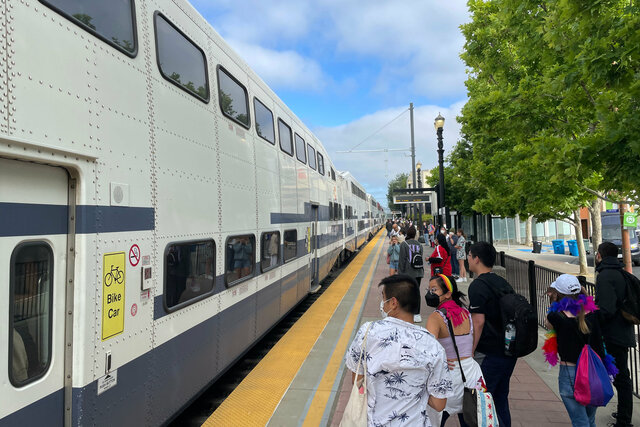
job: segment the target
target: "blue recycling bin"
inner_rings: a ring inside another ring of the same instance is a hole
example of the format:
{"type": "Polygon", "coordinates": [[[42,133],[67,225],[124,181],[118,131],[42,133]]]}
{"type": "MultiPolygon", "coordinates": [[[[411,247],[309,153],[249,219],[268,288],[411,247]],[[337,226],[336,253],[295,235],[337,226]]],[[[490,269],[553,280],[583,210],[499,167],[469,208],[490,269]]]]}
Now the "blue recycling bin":
{"type": "Polygon", "coordinates": [[[558,240],[552,240],[552,242],[554,254],[565,254],[565,249],[564,240],[560,239],[556,239],[558,240]]]}
{"type": "Polygon", "coordinates": [[[579,255],[578,250],[577,240],[568,240],[567,242],[570,254],[570,255],[574,256],[578,256],[579,255]]]}

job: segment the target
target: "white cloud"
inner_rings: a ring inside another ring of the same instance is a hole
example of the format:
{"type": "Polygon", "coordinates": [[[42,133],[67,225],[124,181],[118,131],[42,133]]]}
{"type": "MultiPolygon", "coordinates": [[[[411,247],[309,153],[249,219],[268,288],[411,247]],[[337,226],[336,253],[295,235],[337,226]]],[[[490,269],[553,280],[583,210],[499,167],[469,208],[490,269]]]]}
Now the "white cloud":
{"type": "Polygon", "coordinates": [[[327,79],[319,64],[313,60],[302,56],[293,50],[280,51],[266,48],[253,44],[227,39],[228,43],[246,60],[254,71],[273,89],[290,89],[304,91],[319,91],[325,87],[327,79]]]}
{"type": "Polygon", "coordinates": [[[435,8],[431,2],[418,1],[396,2],[375,2],[373,7],[370,1],[346,2],[335,0],[324,0],[336,7],[330,8],[335,31],[331,33],[339,50],[347,54],[355,53],[364,57],[378,58],[384,64],[376,86],[376,92],[383,93],[393,90],[399,80],[409,80],[411,84],[408,89],[420,95],[432,96],[443,95],[464,96],[465,67],[459,56],[464,43],[464,38],[459,29],[459,25],[468,20],[468,13],[464,2],[439,3],[435,8]]]}
{"type": "MultiPolygon", "coordinates": [[[[384,1],[380,0],[317,0],[313,2],[296,0],[251,0],[240,2],[233,0],[216,0],[213,4],[209,1],[194,0],[194,4],[224,37],[242,43],[288,53],[303,46],[307,48],[303,58],[307,63],[320,52],[338,59],[376,60],[380,64],[373,64],[371,69],[379,68],[376,86],[370,89],[373,94],[390,96],[391,104],[406,99],[408,94],[431,97],[446,96],[450,99],[465,96],[465,81],[464,65],[459,56],[465,40],[458,27],[469,19],[465,2],[455,1],[436,4],[419,0],[384,1]]],[[[267,58],[282,59],[276,55],[263,55],[258,61],[271,72],[278,64],[266,64],[267,58]]],[[[254,63],[250,56],[245,55],[250,63],[254,63]]],[[[323,67],[316,61],[314,66],[323,67]]],[[[246,51],[252,54],[259,50],[246,51]]],[[[280,72],[287,72],[283,66],[280,72]]]]}
{"type": "MultiPolygon", "coordinates": [[[[334,127],[319,127],[312,130],[322,142],[335,166],[339,171],[350,171],[363,186],[382,204],[386,206],[386,194],[388,181],[400,173],[407,173],[411,171],[411,163],[410,152],[342,153],[337,152],[350,149],[360,142],[367,139],[354,150],[364,150],[410,148],[410,121],[408,112],[371,137],[371,135],[404,111],[408,107],[400,107],[380,111],[367,115],[347,124],[334,127]]],[[[440,113],[446,118],[443,138],[446,157],[460,137],[460,126],[456,120],[466,100],[462,100],[448,107],[442,107],[430,105],[414,107],[414,120],[416,155],[416,162],[421,161],[425,170],[435,167],[438,163],[436,134],[433,124],[435,117],[440,113]]]]}
{"type": "Polygon", "coordinates": [[[243,1],[231,0],[192,0],[193,4],[223,37],[264,46],[273,46],[279,41],[285,40],[289,41],[298,39],[308,34],[314,17],[314,6],[312,2],[291,0],[247,0],[243,1]]]}

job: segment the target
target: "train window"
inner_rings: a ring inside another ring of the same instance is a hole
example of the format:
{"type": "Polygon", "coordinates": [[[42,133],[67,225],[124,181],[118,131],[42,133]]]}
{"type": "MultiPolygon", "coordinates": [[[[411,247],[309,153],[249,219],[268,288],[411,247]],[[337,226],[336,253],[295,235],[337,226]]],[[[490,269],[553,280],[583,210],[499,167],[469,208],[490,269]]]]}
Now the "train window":
{"type": "Polygon", "coordinates": [[[248,98],[247,91],[245,87],[222,67],[218,65],[219,102],[222,113],[226,116],[237,122],[248,129],[250,124],[248,98]]]}
{"type": "Polygon", "coordinates": [[[285,122],[278,118],[278,127],[279,135],[280,147],[283,151],[293,157],[293,146],[292,142],[291,129],[285,122]]]}
{"type": "Polygon", "coordinates": [[[173,243],[167,246],[165,253],[165,281],[164,296],[165,306],[168,311],[172,311],[206,297],[214,290],[215,267],[215,245],[213,240],[196,241],[173,243]]]}
{"type": "Polygon", "coordinates": [[[336,177],[334,169],[331,166],[330,171],[330,175],[332,180],[336,181],[336,177]]]}
{"type": "Polygon", "coordinates": [[[324,175],[325,170],[324,167],[324,159],[321,153],[318,152],[317,154],[318,166],[318,172],[322,175],[324,175]]]}
{"type": "Polygon", "coordinates": [[[334,220],[334,207],[333,202],[330,201],[329,204],[329,220],[334,220]]]}
{"type": "Polygon", "coordinates": [[[133,0],[101,1],[55,0],[39,0],[44,4],[74,23],[129,56],[135,58],[137,51],[135,9],[133,0]]]}
{"type": "Polygon", "coordinates": [[[307,149],[309,162],[309,167],[310,167],[315,170],[316,168],[316,152],[314,148],[310,145],[307,145],[307,149]]]}
{"type": "Polygon", "coordinates": [[[334,219],[336,220],[340,219],[340,209],[338,204],[336,202],[334,205],[334,219]]]}
{"type": "Polygon", "coordinates": [[[275,267],[279,264],[280,244],[280,234],[277,230],[272,232],[266,232],[262,234],[261,241],[261,256],[260,263],[262,273],[275,267]]]}
{"type": "Polygon", "coordinates": [[[204,52],[161,14],[156,11],[155,18],[156,42],[156,51],[158,66],[163,77],[170,82],[206,103],[209,101],[209,91],[206,62],[204,52]]]}
{"type": "Polygon", "coordinates": [[[283,240],[284,251],[283,252],[283,258],[285,263],[292,259],[296,258],[297,252],[297,230],[288,230],[284,231],[283,240]]]}
{"type": "Polygon", "coordinates": [[[339,213],[338,219],[342,220],[343,219],[343,215],[342,206],[340,203],[338,206],[338,215],[339,213]]]}
{"type": "Polygon", "coordinates": [[[247,279],[253,275],[254,271],[255,249],[255,236],[251,234],[245,235],[230,236],[227,240],[226,248],[225,277],[225,281],[227,285],[247,279]]]}
{"type": "Polygon", "coordinates": [[[295,140],[296,152],[296,156],[298,160],[305,164],[306,164],[306,156],[305,143],[304,139],[300,137],[296,132],[294,135],[295,140]]]}
{"type": "Polygon", "coordinates": [[[254,98],[254,104],[256,128],[256,131],[259,136],[274,145],[275,145],[275,132],[273,120],[273,115],[272,111],[256,98],[254,98]]]}
{"type": "Polygon", "coordinates": [[[43,376],[50,366],[52,340],[53,252],[48,244],[41,242],[30,242],[18,246],[14,249],[11,259],[9,315],[9,377],[12,384],[17,387],[21,387],[43,376]]]}

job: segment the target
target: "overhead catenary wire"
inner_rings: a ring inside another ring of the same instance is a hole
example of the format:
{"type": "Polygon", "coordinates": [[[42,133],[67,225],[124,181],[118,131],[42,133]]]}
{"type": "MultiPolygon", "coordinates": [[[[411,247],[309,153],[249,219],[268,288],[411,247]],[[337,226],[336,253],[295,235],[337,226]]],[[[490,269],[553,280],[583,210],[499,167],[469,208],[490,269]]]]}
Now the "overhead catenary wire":
{"type": "Polygon", "coordinates": [[[377,130],[359,142],[348,150],[345,152],[351,152],[356,148],[374,136],[398,119],[408,111],[409,111],[409,108],[406,108],[397,116],[385,124],[377,130]]]}

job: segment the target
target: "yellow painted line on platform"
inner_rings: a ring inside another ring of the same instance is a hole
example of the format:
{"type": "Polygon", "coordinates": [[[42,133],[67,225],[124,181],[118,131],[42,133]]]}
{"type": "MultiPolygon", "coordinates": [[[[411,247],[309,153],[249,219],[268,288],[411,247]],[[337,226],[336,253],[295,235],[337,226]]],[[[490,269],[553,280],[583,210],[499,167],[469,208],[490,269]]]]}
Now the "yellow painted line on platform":
{"type": "Polygon", "coordinates": [[[384,245],[381,245],[377,252],[364,280],[364,284],[361,289],[355,302],[329,362],[311,403],[303,424],[303,427],[320,425],[328,401],[339,370],[343,363],[343,359],[348,346],[350,337],[358,318],[362,306],[369,289],[367,285],[372,277],[377,265],[377,260],[384,245]]]}
{"type": "Polygon", "coordinates": [[[375,239],[367,245],[350,263],[345,270],[277,343],[207,420],[203,425],[208,427],[227,426],[263,426],[267,424],[285,393],[319,337],[374,248],[384,235],[381,230],[375,239]]]}

